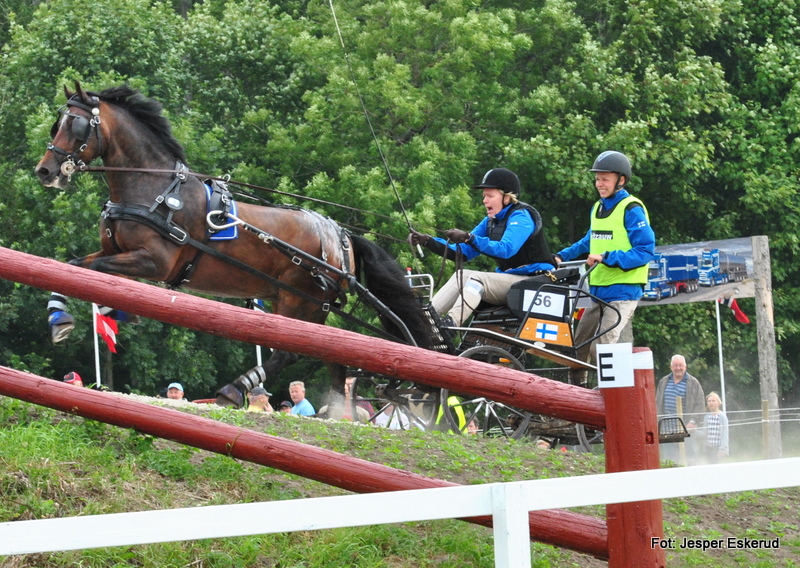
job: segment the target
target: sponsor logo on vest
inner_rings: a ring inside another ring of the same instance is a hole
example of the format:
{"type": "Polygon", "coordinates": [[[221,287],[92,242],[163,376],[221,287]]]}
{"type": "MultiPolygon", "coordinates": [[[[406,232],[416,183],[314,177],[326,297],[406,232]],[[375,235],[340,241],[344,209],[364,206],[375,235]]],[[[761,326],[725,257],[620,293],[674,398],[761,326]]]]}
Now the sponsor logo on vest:
{"type": "Polygon", "coordinates": [[[595,240],[613,240],[613,231],[607,231],[593,230],[591,238],[595,240]]]}

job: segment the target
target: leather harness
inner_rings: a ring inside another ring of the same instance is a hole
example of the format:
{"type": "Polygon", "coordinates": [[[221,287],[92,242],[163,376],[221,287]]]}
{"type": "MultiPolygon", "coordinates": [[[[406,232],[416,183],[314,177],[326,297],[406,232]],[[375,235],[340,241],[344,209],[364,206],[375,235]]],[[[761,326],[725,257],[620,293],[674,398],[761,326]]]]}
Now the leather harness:
{"type": "MultiPolygon", "coordinates": [[[[350,239],[348,233],[328,218],[307,210],[301,210],[335,226],[339,235],[339,242],[342,252],[342,269],[338,269],[326,263],[326,256],[321,260],[247,223],[241,223],[244,229],[254,233],[263,241],[291,259],[294,264],[309,271],[316,284],[327,293],[335,293],[334,301],[321,300],[243,262],[218,251],[208,245],[209,235],[202,241],[195,239],[173,220],[174,213],[183,207],[180,191],[181,186],[188,178],[186,166],[178,161],[175,168],[175,175],[168,187],[157,197],[151,206],[138,204],[107,202],[101,215],[107,222],[120,221],[134,221],[148,226],[169,241],[181,246],[190,245],[198,251],[195,255],[167,285],[172,289],[176,289],[188,282],[202,254],[207,254],[261,279],[304,300],[321,306],[325,312],[331,311],[388,339],[397,341],[396,337],[343,311],[347,296],[340,283],[344,279],[348,284],[348,289],[356,291],[378,310],[385,313],[389,309],[358,282],[355,276],[350,273],[350,239]],[[338,280],[329,273],[337,274],[338,280]]],[[[224,182],[211,180],[210,211],[221,211],[212,217],[216,224],[222,225],[228,222],[228,216],[233,202],[231,194],[224,182]]],[[[121,250],[114,241],[112,229],[107,229],[107,234],[117,250],[121,250]]],[[[215,232],[214,228],[208,227],[209,232],[215,232]]]]}

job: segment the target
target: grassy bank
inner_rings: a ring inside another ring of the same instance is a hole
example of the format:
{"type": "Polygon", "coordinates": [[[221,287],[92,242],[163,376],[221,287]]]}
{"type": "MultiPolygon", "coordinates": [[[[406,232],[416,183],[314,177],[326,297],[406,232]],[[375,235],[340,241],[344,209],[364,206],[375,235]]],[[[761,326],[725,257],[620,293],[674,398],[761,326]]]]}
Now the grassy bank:
{"type": "MultiPolygon", "coordinates": [[[[268,468],[242,462],[6,398],[0,399],[0,522],[144,510],[302,498],[344,494],[342,490],[268,468]]],[[[147,567],[276,567],[285,568],[388,567],[490,567],[494,566],[491,530],[457,521],[428,522],[54,553],[0,558],[0,568],[77,566],[92,567],[142,566],[147,567]]],[[[465,484],[602,473],[603,461],[596,456],[535,449],[531,444],[420,432],[393,432],[378,428],[276,415],[266,416],[188,404],[180,409],[421,474],[465,484]]],[[[677,549],[669,553],[669,566],[796,566],[794,559],[800,552],[797,511],[800,504],[800,491],[796,489],[670,500],[665,503],[665,531],[674,538],[781,537],[781,549],[774,551],[697,551],[677,549]]],[[[534,567],[604,566],[596,560],[533,542],[534,567]]],[[[580,512],[602,516],[602,507],[580,512]]]]}

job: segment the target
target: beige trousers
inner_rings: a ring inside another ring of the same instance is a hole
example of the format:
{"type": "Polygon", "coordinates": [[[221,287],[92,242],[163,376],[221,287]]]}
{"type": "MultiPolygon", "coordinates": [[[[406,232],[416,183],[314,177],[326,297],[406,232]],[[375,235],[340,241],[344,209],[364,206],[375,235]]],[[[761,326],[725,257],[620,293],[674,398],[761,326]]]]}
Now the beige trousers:
{"type": "Polygon", "coordinates": [[[468,270],[456,271],[444,286],[436,293],[431,302],[437,313],[450,316],[457,326],[461,326],[470,316],[477,307],[481,300],[497,305],[504,305],[510,288],[514,283],[530,278],[530,275],[524,275],[468,270]]]}
{"type": "MultiPolygon", "coordinates": [[[[617,315],[614,310],[607,308],[602,304],[593,301],[590,306],[584,312],[578,324],[574,340],[575,345],[588,340],[599,331],[609,328],[617,321],[617,315]]],[[[592,342],[578,350],[577,359],[588,362],[596,358],[596,351],[594,347],[597,343],[604,344],[616,344],[623,330],[631,319],[638,304],[636,300],[610,302],[619,312],[621,319],[615,327],[592,342]]]]}

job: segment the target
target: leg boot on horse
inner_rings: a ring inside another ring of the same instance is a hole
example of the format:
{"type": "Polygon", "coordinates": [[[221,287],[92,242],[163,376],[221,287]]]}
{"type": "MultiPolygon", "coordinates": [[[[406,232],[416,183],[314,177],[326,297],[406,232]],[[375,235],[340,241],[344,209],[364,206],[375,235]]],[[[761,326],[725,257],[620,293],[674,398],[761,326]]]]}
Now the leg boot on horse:
{"type": "Polygon", "coordinates": [[[297,361],[299,355],[289,352],[276,350],[264,365],[254,367],[217,391],[216,396],[216,402],[219,406],[239,408],[243,407],[248,392],[266,381],[267,376],[274,376],[281,370],[297,361]]]}
{"type": "Polygon", "coordinates": [[[51,339],[54,344],[62,341],[67,338],[75,326],[75,321],[73,316],[66,311],[66,306],[67,298],[59,294],[52,293],[48,305],[48,324],[51,334],[51,339]]]}
{"type": "MultiPolygon", "coordinates": [[[[54,344],[65,340],[70,334],[75,326],[75,319],[71,314],[67,312],[67,298],[60,294],[56,293],[52,293],[48,302],[48,324],[51,334],[51,339],[54,344]]],[[[119,322],[133,324],[138,324],[140,320],[139,316],[105,306],[98,306],[98,312],[102,315],[107,316],[119,322]]]]}

